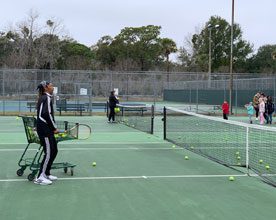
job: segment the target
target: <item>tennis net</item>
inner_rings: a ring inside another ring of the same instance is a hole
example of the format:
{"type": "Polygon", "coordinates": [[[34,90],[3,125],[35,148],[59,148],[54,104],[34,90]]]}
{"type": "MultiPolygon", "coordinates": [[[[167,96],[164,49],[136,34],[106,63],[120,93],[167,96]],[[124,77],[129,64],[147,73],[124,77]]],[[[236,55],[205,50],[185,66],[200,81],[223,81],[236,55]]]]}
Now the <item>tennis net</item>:
{"type": "Polygon", "coordinates": [[[152,134],[153,134],[154,113],[154,106],[152,105],[120,105],[120,104],[116,106],[121,110],[115,114],[118,114],[116,115],[117,121],[128,126],[138,130],[152,134]]]}
{"type": "Polygon", "coordinates": [[[164,107],[164,139],[165,139],[187,149],[224,165],[234,167],[247,167],[247,174],[251,170],[255,172],[267,182],[268,182],[276,187],[276,128],[264,126],[248,124],[236,121],[224,120],[220,118],[198,114],[170,107],[164,107]]]}

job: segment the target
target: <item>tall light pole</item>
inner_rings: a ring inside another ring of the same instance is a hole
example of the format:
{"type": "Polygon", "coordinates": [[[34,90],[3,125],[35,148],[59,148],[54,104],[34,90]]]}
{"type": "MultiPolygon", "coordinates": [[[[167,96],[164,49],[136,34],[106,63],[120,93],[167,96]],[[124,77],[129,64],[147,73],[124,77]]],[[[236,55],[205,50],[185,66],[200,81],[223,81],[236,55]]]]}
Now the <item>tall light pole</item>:
{"type": "Polygon", "coordinates": [[[233,113],[232,109],[233,111],[232,104],[233,104],[232,101],[233,85],[233,35],[234,19],[234,0],[232,0],[232,14],[231,18],[232,16],[231,23],[231,37],[230,54],[230,74],[229,91],[229,100],[230,112],[231,114],[233,113]]]}
{"type": "Polygon", "coordinates": [[[212,44],[211,45],[212,38],[211,40],[212,36],[212,29],[214,28],[218,28],[219,26],[218,24],[214,26],[210,24],[206,27],[208,27],[209,33],[209,57],[208,72],[208,87],[212,86],[211,85],[211,73],[212,61],[211,54],[212,44]]]}

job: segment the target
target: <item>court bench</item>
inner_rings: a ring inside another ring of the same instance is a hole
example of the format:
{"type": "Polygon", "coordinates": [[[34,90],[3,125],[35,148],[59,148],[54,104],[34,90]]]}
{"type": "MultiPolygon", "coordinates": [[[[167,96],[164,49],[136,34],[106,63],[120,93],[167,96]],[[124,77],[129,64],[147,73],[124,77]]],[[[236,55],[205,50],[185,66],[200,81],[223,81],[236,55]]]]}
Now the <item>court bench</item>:
{"type": "Polygon", "coordinates": [[[37,103],[33,101],[29,101],[31,102],[27,102],[27,107],[30,111],[31,112],[33,108],[35,111],[37,103]]]}
{"type": "Polygon", "coordinates": [[[123,103],[121,104],[122,106],[117,106],[120,108],[120,112],[123,116],[124,114],[124,112],[129,112],[131,115],[132,111],[133,113],[137,112],[135,113],[140,113],[142,117],[144,114],[144,113],[148,111],[148,109],[145,105],[145,104],[129,103],[123,103]],[[124,107],[125,104],[126,107],[124,107]]]}
{"type": "Polygon", "coordinates": [[[75,111],[80,112],[81,117],[82,116],[82,112],[86,111],[87,109],[87,108],[86,104],[77,104],[73,103],[75,104],[67,103],[57,103],[56,106],[56,110],[59,111],[59,115],[61,116],[61,112],[63,111],[67,112],[68,111],[75,111]]]}
{"type": "MultiPolygon", "coordinates": [[[[107,113],[107,103],[105,102],[92,102],[91,105],[91,110],[96,109],[103,109],[105,113],[106,111],[107,113]]],[[[87,108],[88,111],[89,109],[89,103],[85,103],[85,104],[87,108]]]]}

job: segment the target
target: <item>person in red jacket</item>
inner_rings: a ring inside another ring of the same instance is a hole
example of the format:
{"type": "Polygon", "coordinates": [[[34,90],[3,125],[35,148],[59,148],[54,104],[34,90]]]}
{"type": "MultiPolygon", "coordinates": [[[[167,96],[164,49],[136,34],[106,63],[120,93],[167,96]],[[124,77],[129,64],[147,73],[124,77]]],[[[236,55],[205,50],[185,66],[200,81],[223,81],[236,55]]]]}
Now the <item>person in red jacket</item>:
{"type": "Polygon", "coordinates": [[[223,119],[228,120],[229,110],[229,105],[227,101],[223,101],[225,102],[222,104],[223,118],[223,119]]]}

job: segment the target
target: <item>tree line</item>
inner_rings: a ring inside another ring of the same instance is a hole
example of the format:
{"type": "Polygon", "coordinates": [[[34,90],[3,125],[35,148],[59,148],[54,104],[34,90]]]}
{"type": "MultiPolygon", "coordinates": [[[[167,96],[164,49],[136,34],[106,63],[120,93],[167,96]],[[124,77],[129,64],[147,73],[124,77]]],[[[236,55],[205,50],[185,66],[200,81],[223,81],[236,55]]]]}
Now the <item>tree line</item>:
{"type": "MultiPolygon", "coordinates": [[[[211,56],[211,72],[229,72],[230,54],[230,45],[231,25],[224,19],[218,16],[213,16],[195,33],[185,39],[185,45],[178,48],[173,39],[160,37],[161,30],[161,26],[150,25],[139,27],[125,27],[114,37],[108,35],[101,37],[95,45],[89,46],[84,45],[69,37],[62,36],[62,23],[52,19],[46,21],[43,28],[38,28],[37,22],[39,17],[37,13],[30,12],[26,21],[20,23],[16,29],[12,29],[5,32],[0,32],[0,68],[44,69],[63,69],[96,70],[139,71],[147,71],[151,70],[166,71],[207,72],[209,68],[209,60],[211,56]],[[170,55],[176,53],[177,55],[177,60],[170,60],[170,55]]],[[[235,72],[262,73],[276,73],[276,45],[264,45],[260,47],[256,53],[253,53],[253,45],[244,39],[242,29],[239,24],[234,24],[233,45],[233,68],[235,72]]]]}

